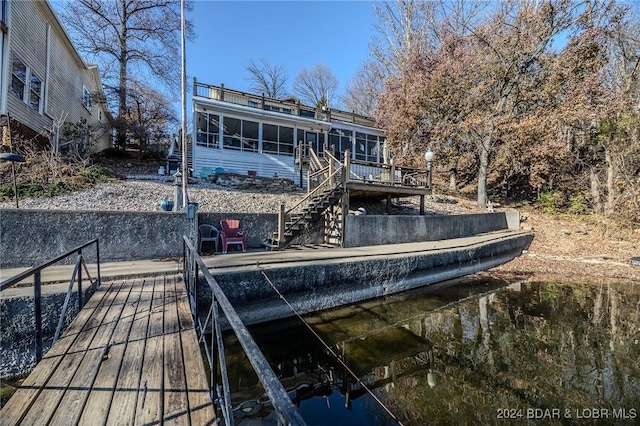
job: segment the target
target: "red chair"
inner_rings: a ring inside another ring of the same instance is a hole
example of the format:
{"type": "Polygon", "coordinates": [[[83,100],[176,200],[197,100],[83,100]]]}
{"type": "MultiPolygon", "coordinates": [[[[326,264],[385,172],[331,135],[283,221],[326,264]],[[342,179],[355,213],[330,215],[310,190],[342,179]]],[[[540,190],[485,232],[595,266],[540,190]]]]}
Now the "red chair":
{"type": "Polygon", "coordinates": [[[248,233],[240,228],[240,220],[220,220],[221,229],[220,233],[222,244],[222,249],[224,254],[226,254],[228,249],[228,244],[236,244],[241,245],[243,252],[246,252],[246,244],[248,233]]]}

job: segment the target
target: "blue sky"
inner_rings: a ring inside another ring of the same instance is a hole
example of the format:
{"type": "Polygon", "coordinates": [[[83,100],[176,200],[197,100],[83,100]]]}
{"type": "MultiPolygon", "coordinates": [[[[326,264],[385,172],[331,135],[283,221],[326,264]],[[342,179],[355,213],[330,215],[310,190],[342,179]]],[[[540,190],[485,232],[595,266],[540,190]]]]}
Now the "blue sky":
{"type": "Polygon", "coordinates": [[[216,85],[223,83],[228,88],[249,92],[250,84],[246,67],[253,58],[256,62],[265,57],[271,64],[283,65],[289,76],[289,89],[299,71],[305,67],[311,68],[320,61],[330,68],[340,83],[339,95],[355,71],[369,57],[369,46],[377,19],[372,1],[305,1],[241,1],[195,0],[193,10],[187,16],[195,24],[196,40],[187,43],[187,74],[190,81],[194,77],[200,82],[216,85]]]}

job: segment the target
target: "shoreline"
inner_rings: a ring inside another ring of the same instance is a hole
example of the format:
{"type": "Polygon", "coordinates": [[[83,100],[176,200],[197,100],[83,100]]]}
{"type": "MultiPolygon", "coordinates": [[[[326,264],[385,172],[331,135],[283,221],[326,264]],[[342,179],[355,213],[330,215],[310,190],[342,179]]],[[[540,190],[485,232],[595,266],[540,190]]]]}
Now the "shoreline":
{"type": "MultiPolygon", "coordinates": [[[[619,230],[601,218],[592,216],[551,215],[528,208],[517,207],[521,213],[521,228],[533,231],[535,235],[530,248],[526,253],[506,264],[488,271],[492,274],[520,275],[537,276],[550,274],[565,277],[583,276],[598,279],[607,278],[640,281],[640,267],[631,266],[631,257],[640,256],[640,229],[630,230],[619,230]]],[[[27,198],[19,200],[21,209],[90,210],[119,210],[160,211],[159,203],[161,199],[172,197],[174,188],[172,183],[161,177],[136,175],[122,181],[100,184],[91,189],[51,198],[27,198]]],[[[199,203],[199,212],[214,212],[242,211],[248,213],[275,213],[282,202],[295,203],[305,196],[302,191],[294,193],[275,193],[234,190],[205,182],[191,185],[191,200],[199,203]]],[[[459,214],[487,212],[470,199],[437,194],[426,199],[425,206],[427,214],[459,214]]],[[[392,214],[417,214],[419,207],[417,197],[404,199],[393,207],[392,214]]],[[[364,204],[371,214],[384,214],[385,203],[364,204]]],[[[0,209],[14,209],[13,200],[0,202],[0,209]]],[[[359,207],[362,203],[354,204],[353,208],[359,207]]]]}

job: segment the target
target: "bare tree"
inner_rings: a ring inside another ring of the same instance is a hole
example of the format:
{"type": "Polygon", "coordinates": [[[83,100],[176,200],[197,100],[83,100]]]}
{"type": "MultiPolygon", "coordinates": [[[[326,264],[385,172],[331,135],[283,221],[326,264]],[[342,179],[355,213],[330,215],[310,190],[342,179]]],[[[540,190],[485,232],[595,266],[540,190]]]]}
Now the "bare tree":
{"type": "Polygon", "coordinates": [[[246,69],[250,75],[248,79],[251,83],[251,90],[258,94],[262,93],[271,98],[278,99],[287,96],[286,89],[288,78],[285,68],[281,65],[273,65],[263,58],[257,63],[252,59],[246,69]]]}
{"type": "Polygon", "coordinates": [[[127,123],[125,117],[129,108],[128,89],[131,82],[131,74],[135,73],[137,80],[146,79],[172,89],[177,89],[179,80],[180,63],[174,59],[179,56],[180,14],[180,2],[169,0],[77,0],[65,2],[63,7],[59,9],[61,18],[79,50],[100,66],[102,77],[110,104],[117,105],[117,120],[119,124],[119,143],[125,143],[127,123]]]}
{"type": "Polygon", "coordinates": [[[329,68],[325,65],[321,63],[317,63],[313,68],[303,68],[294,80],[293,87],[294,93],[307,105],[319,107],[329,107],[335,103],[336,93],[339,84],[337,79],[329,68]]]}
{"type": "Polygon", "coordinates": [[[129,124],[128,129],[130,138],[137,142],[141,148],[146,147],[151,140],[158,140],[168,136],[168,128],[174,126],[178,123],[178,118],[175,111],[172,107],[170,101],[160,92],[149,87],[143,83],[135,81],[131,83],[129,92],[130,106],[126,118],[129,124]]]}
{"type": "Polygon", "coordinates": [[[362,115],[372,116],[376,105],[376,99],[383,89],[383,83],[381,73],[378,67],[372,62],[367,62],[357,69],[355,74],[348,83],[342,98],[342,103],[346,109],[362,115]]]}

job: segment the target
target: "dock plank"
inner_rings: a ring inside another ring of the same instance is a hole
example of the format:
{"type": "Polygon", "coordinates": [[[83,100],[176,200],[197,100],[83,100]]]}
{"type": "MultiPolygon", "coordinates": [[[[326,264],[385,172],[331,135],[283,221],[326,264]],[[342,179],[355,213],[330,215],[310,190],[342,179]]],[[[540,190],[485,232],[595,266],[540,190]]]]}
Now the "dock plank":
{"type": "Polygon", "coordinates": [[[102,362],[81,416],[78,424],[106,424],[118,377],[118,373],[122,364],[127,341],[140,299],[144,281],[135,281],[132,286],[127,300],[113,334],[109,349],[103,357],[102,362]]]}
{"type": "Polygon", "coordinates": [[[178,316],[178,307],[176,293],[176,278],[168,278],[165,285],[164,346],[164,425],[189,425],[189,409],[184,364],[180,334],[180,328],[178,316]]]}
{"type": "MultiPolygon", "coordinates": [[[[188,398],[190,419],[192,425],[211,425],[216,423],[216,417],[210,394],[210,391],[206,372],[202,363],[198,363],[190,366],[186,370],[186,384],[188,391],[188,398]]],[[[181,331],[193,330],[193,332],[187,333],[181,333],[181,341],[184,360],[196,357],[201,357],[201,352],[194,326],[194,321],[191,312],[185,283],[182,281],[176,284],[176,293],[178,304],[178,318],[181,331]]]]}
{"type": "Polygon", "coordinates": [[[180,276],[167,276],[143,280],[106,284],[90,300],[68,329],[0,412],[0,425],[35,424],[68,425],[147,424],[205,425],[216,423],[215,413],[209,392],[184,284],[180,276]],[[22,393],[26,398],[15,398],[22,393]]]}
{"type": "Polygon", "coordinates": [[[156,279],[154,287],[152,305],[149,318],[140,384],[140,392],[135,411],[135,424],[140,425],[148,424],[162,418],[163,402],[163,369],[164,361],[163,357],[164,343],[163,329],[164,319],[164,290],[165,284],[163,279],[156,279]]]}
{"type": "Polygon", "coordinates": [[[131,290],[131,286],[121,287],[113,300],[94,336],[79,366],[61,400],[50,422],[54,425],[66,425],[79,419],[94,382],[101,363],[108,350],[111,338],[131,290]]]}
{"type": "Polygon", "coordinates": [[[19,424],[22,418],[29,409],[40,392],[41,388],[40,384],[45,383],[61,362],[62,357],[74,342],[78,334],[84,326],[84,323],[93,315],[94,311],[108,294],[112,290],[110,286],[104,286],[95,292],[78,316],[72,323],[55,344],[43,357],[41,361],[30,375],[25,380],[17,391],[5,405],[0,412],[0,426],[19,424]]]}
{"type": "Polygon", "coordinates": [[[146,338],[155,284],[155,280],[149,280],[144,283],[128,337],[124,343],[122,365],[117,373],[117,381],[111,406],[107,418],[109,424],[119,424],[128,425],[134,423],[136,403],[142,388],[140,380],[146,344],[146,338]]]}
{"type": "Polygon", "coordinates": [[[47,423],[50,419],[74,376],[101,323],[115,298],[120,290],[121,285],[112,285],[107,295],[93,312],[93,315],[88,318],[81,330],[77,335],[73,345],[69,347],[61,362],[47,381],[41,385],[40,393],[33,403],[33,407],[27,412],[23,420],[24,424],[36,424],[47,423]]]}

